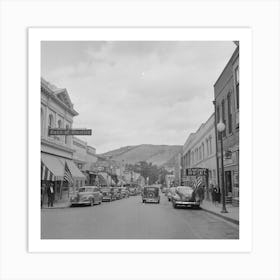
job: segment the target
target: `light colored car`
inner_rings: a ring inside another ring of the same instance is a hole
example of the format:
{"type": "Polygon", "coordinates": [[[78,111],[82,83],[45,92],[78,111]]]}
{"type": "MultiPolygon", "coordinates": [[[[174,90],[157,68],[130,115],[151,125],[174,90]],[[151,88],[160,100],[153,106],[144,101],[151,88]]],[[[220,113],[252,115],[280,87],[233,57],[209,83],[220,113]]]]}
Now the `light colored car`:
{"type": "Polygon", "coordinates": [[[172,203],[174,208],[177,208],[177,206],[191,206],[199,209],[202,198],[199,193],[198,190],[193,189],[192,187],[184,186],[179,186],[175,188],[175,191],[171,198],[172,203]]]}
{"type": "Polygon", "coordinates": [[[70,202],[71,206],[80,205],[89,205],[93,206],[95,204],[101,204],[102,200],[102,194],[97,186],[84,186],[84,187],[80,187],[76,193],[72,196],[71,195],[70,202]]]}

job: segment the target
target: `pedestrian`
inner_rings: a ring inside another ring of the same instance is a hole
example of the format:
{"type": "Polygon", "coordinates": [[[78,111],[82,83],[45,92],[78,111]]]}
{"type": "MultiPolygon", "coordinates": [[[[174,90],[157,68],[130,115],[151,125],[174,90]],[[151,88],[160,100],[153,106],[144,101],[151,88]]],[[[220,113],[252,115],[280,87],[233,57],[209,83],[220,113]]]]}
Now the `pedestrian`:
{"type": "Polygon", "coordinates": [[[218,188],[215,186],[213,189],[212,196],[213,202],[216,206],[217,205],[218,199],[218,188]]]}
{"type": "Polygon", "coordinates": [[[220,203],[221,203],[221,192],[219,186],[217,189],[217,202],[220,203]]]}
{"type": "Polygon", "coordinates": [[[54,197],[54,185],[55,184],[51,183],[48,188],[47,192],[48,196],[48,207],[51,207],[49,206],[53,207],[54,197]]]}
{"type": "Polygon", "coordinates": [[[43,207],[44,195],[44,188],[45,190],[44,186],[45,187],[43,183],[41,186],[41,209],[43,207]]]}

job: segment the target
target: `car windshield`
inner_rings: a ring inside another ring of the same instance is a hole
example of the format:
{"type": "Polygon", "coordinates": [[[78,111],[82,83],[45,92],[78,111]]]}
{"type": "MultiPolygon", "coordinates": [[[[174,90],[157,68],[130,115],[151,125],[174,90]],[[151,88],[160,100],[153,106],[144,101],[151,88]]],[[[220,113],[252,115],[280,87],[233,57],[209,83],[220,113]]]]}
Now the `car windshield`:
{"type": "Polygon", "coordinates": [[[144,190],[145,194],[147,192],[153,192],[158,193],[158,188],[154,187],[148,187],[144,188],[144,190]]]}
{"type": "Polygon", "coordinates": [[[193,193],[193,189],[190,187],[185,186],[183,187],[177,187],[177,191],[185,195],[189,195],[193,193]]]}

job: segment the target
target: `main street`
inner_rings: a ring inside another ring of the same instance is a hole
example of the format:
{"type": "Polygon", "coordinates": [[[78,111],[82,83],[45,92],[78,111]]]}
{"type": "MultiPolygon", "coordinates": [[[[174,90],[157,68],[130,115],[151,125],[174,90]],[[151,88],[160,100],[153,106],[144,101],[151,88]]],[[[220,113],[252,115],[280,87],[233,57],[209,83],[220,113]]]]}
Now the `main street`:
{"type": "Polygon", "coordinates": [[[174,209],[171,204],[164,195],[161,195],[161,200],[160,204],[143,204],[140,196],[135,196],[111,202],[103,202],[102,204],[91,207],[78,207],[59,209],[43,209],[41,213],[41,238],[46,239],[146,239],[237,239],[239,235],[238,226],[224,220],[202,210],[184,209],[174,209]]]}

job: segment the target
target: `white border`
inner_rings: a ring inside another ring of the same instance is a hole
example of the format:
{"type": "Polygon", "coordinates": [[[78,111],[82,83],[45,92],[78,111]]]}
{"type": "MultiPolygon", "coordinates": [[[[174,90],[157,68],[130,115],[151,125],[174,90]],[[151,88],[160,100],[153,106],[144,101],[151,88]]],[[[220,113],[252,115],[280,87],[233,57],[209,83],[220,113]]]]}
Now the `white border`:
{"type": "Polygon", "coordinates": [[[157,252],[161,253],[170,252],[251,252],[252,242],[252,93],[251,89],[252,79],[252,63],[251,30],[247,28],[132,28],[102,28],[29,28],[28,49],[29,74],[28,79],[29,94],[28,101],[29,108],[28,129],[29,142],[28,146],[29,164],[28,175],[29,179],[28,244],[28,252],[157,252]],[[60,41],[67,40],[79,40],[84,41],[94,40],[98,41],[103,40],[107,41],[122,40],[163,40],[174,41],[181,40],[200,41],[229,40],[240,41],[240,75],[241,91],[240,99],[241,108],[246,108],[246,115],[241,110],[240,117],[240,200],[240,240],[99,240],[40,240],[40,208],[38,203],[40,192],[38,185],[40,181],[40,117],[40,93],[40,42],[44,40],[56,40],[60,41]]]}

